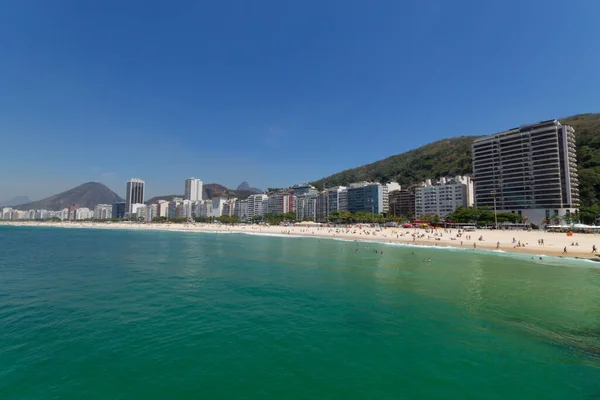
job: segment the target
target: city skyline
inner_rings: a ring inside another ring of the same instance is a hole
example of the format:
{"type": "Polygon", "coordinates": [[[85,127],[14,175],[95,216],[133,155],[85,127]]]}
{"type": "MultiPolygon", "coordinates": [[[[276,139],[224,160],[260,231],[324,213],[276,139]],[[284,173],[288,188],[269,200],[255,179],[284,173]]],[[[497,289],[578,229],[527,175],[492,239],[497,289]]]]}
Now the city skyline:
{"type": "Polygon", "coordinates": [[[1,170],[12,171],[1,179],[0,200],[23,194],[37,200],[87,181],[99,181],[123,195],[121,185],[130,176],[146,176],[151,195],[180,192],[180,171],[202,175],[205,181],[232,187],[245,180],[260,188],[310,181],[403,152],[445,137],[489,134],[536,121],[600,110],[599,53],[590,51],[600,31],[594,19],[600,5],[590,1],[476,2],[409,1],[374,5],[356,1],[283,4],[271,1],[233,6],[211,2],[169,4],[147,1],[142,9],[133,3],[55,3],[38,1],[7,3],[0,31],[5,39],[1,71],[5,84],[0,95],[1,170]],[[553,29],[547,21],[563,22],[569,29],[553,29]]]}

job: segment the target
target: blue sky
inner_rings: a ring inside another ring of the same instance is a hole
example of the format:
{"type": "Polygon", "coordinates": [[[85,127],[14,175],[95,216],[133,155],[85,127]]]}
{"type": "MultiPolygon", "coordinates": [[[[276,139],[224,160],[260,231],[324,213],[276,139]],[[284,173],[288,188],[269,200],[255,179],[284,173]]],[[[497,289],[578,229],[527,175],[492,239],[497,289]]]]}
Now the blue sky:
{"type": "Polygon", "coordinates": [[[22,194],[36,200],[88,181],[101,181],[123,196],[126,179],[135,176],[146,180],[148,196],[182,192],[184,179],[193,176],[234,187],[244,179],[261,188],[292,185],[391,156],[445,137],[492,133],[522,124],[587,112],[600,112],[600,2],[584,0],[504,1],[383,1],[148,1],[24,1],[4,2],[0,22],[0,200],[22,194]]]}

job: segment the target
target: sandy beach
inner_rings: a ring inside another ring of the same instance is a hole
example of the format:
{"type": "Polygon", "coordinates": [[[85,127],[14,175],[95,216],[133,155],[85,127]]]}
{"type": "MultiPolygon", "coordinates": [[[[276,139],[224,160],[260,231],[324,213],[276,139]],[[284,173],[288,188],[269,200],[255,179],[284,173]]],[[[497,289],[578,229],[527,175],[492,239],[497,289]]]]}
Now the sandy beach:
{"type": "Polygon", "coordinates": [[[596,234],[575,234],[568,236],[564,233],[554,233],[542,231],[511,231],[479,230],[468,232],[460,232],[455,229],[425,229],[384,227],[378,228],[354,226],[350,227],[306,226],[308,225],[284,226],[202,224],[127,223],[61,222],[39,222],[1,221],[0,225],[21,226],[40,226],[70,228],[124,229],[202,232],[223,232],[271,235],[301,236],[364,241],[375,241],[383,243],[401,243],[417,245],[493,250],[541,255],[593,259],[600,259],[597,255],[592,252],[594,245],[600,249],[600,237],[596,234]]]}

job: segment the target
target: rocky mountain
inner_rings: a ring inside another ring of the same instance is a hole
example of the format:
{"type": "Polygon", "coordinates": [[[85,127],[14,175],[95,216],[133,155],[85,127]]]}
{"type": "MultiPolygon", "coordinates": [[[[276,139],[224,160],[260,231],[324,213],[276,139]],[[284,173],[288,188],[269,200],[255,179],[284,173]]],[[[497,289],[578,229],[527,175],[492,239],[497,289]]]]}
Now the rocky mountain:
{"type": "Polygon", "coordinates": [[[249,183],[245,181],[238,185],[238,186],[236,190],[242,192],[253,192],[257,194],[263,192],[261,189],[257,188],[250,187],[249,183]]]}
{"type": "MultiPolygon", "coordinates": [[[[402,184],[418,183],[428,178],[433,179],[451,175],[472,173],[471,146],[476,136],[462,136],[437,141],[407,152],[389,157],[379,161],[359,167],[346,170],[313,182],[316,187],[321,188],[347,184],[362,181],[389,181],[394,180],[402,184]]],[[[581,114],[560,119],[561,123],[575,127],[580,187],[580,198],[582,207],[596,206],[600,214],[600,114],[581,114]]]]}
{"type": "Polygon", "coordinates": [[[9,200],[1,201],[0,202],[0,207],[11,207],[16,205],[23,204],[31,202],[31,201],[28,196],[17,196],[9,200]]]}
{"type": "Polygon", "coordinates": [[[71,205],[77,205],[81,207],[86,207],[92,209],[98,204],[112,204],[116,202],[124,201],[121,197],[104,185],[97,182],[89,182],[69,190],[44,199],[15,206],[15,208],[20,210],[41,209],[56,211],[63,209],[71,205]]]}

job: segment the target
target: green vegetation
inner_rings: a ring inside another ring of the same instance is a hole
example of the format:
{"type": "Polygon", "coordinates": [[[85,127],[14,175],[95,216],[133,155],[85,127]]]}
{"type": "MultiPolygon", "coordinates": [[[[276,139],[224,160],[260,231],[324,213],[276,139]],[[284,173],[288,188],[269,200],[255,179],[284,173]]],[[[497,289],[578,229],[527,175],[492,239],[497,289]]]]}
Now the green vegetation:
{"type": "MultiPolygon", "coordinates": [[[[486,207],[476,209],[472,207],[467,208],[465,207],[460,207],[452,213],[448,214],[446,220],[457,223],[471,223],[479,225],[493,225],[495,222],[494,211],[486,207]]],[[[504,222],[513,223],[523,223],[523,218],[519,215],[514,213],[502,212],[497,212],[497,220],[499,224],[504,222]]]]}
{"type": "MultiPolygon", "coordinates": [[[[438,141],[398,155],[392,156],[377,162],[344,171],[316,181],[311,183],[319,188],[323,188],[367,180],[384,182],[394,180],[403,185],[418,183],[426,179],[437,179],[444,176],[472,173],[471,145],[476,136],[463,136],[438,141]]],[[[582,114],[560,119],[561,123],[575,127],[580,188],[580,217],[582,222],[591,223],[595,221],[596,215],[600,214],[600,114],[582,114]]]]}
{"type": "Polygon", "coordinates": [[[378,181],[383,182],[396,181],[402,185],[417,183],[429,178],[433,179],[446,176],[471,173],[472,168],[471,157],[471,146],[475,137],[468,136],[440,140],[401,154],[389,157],[383,160],[356,168],[347,170],[311,183],[319,189],[340,185],[347,185],[354,182],[365,181],[378,181]]]}
{"type": "Polygon", "coordinates": [[[580,210],[580,216],[581,222],[589,224],[595,222],[596,216],[600,214],[600,114],[582,114],[562,119],[561,122],[575,127],[578,164],[580,199],[581,203],[580,210]]]}

